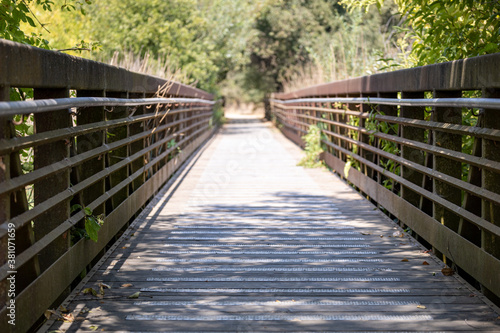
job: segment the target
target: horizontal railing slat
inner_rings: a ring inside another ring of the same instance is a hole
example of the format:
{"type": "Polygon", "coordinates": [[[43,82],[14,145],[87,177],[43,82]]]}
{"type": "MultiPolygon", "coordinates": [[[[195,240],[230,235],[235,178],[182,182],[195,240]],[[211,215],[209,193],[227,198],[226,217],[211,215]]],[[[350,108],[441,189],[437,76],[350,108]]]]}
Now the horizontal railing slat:
{"type": "Polygon", "coordinates": [[[126,118],[122,118],[83,125],[79,125],[72,127],[35,134],[29,136],[17,137],[6,140],[7,139],[0,139],[0,154],[5,154],[48,143],[94,132],[98,130],[111,129],[120,126],[128,125],[147,120],[165,116],[166,115],[173,115],[185,112],[198,111],[207,111],[211,112],[211,108],[203,107],[195,107],[191,108],[178,109],[163,111],[156,113],[145,114],[137,116],[130,116],[126,118]]]}
{"type": "Polygon", "coordinates": [[[44,113],[44,112],[74,108],[106,106],[108,107],[123,106],[163,105],[190,103],[191,104],[203,104],[214,105],[214,101],[195,98],[149,98],[131,99],[119,98],[97,97],[77,97],[73,98],[45,99],[26,101],[4,102],[0,102],[0,116],[5,117],[9,117],[17,115],[44,113]]]}
{"type": "MultiPolygon", "coordinates": [[[[0,191],[0,195],[14,191],[24,187],[30,184],[36,183],[38,180],[62,171],[69,168],[74,167],[86,161],[103,154],[108,151],[120,148],[131,143],[149,136],[154,133],[188,121],[202,117],[210,117],[211,115],[204,114],[194,117],[180,120],[157,127],[133,136],[130,136],[124,139],[87,151],[64,160],[36,170],[19,177],[14,180],[6,181],[0,191]]],[[[156,147],[165,143],[156,143],[154,147],[156,147]]],[[[148,151],[153,149],[151,147],[148,151]]],[[[134,154],[138,157],[140,155],[134,154]]]]}
{"type": "MultiPolygon", "coordinates": [[[[43,238],[35,243],[27,250],[17,256],[17,264],[21,266],[38,253],[54,240],[62,235],[79,221],[85,217],[84,212],[80,211],[69,219],[63,222],[43,238]]],[[[92,209],[96,208],[128,185],[142,173],[148,170],[177,148],[181,144],[187,141],[197,134],[207,129],[209,125],[206,125],[167,150],[158,156],[153,160],[142,168],[106,192],[93,202],[86,206],[92,209]]],[[[71,196],[87,188],[82,186],[78,191],[65,191],[56,196],[37,206],[41,207],[35,217],[41,214],[52,207],[62,202],[71,196]]],[[[144,154],[145,149],[131,157],[125,159],[95,175],[88,183],[89,186],[100,179],[104,176],[110,175],[113,171],[117,170],[130,163],[136,158],[144,154]]],[[[16,229],[32,220],[34,213],[23,219],[23,214],[11,220],[10,222],[16,224],[16,229]]],[[[8,276],[10,269],[7,263],[0,268],[0,281],[8,276]]],[[[194,127],[198,126],[201,122],[189,126],[194,127]]],[[[155,146],[165,144],[162,142],[158,142],[155,146]]],[[[26,212],[26,215],[33,210],[26,212]]]]}

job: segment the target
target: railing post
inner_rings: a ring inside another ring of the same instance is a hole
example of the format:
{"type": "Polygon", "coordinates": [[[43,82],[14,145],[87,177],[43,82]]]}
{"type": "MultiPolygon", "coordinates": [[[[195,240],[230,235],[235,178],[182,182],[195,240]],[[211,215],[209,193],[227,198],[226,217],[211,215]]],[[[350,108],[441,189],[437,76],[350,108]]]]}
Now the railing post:
{"type": "MultiPolygon", "coordinates": [[[[336,113],[336,122],[341,123],[339,124],[344,124],[347,122],[345,114],[336,113]]],[[[346,129],[345,128],[341,126],[337,126],[337,130],[336,132],[340,137],[344,137],[348,133],[346,129]]],[[[347,144],[344,140],[339,138],[338,141],[338,146],[342,148],[349,149],[347,144]]],[[[339,151],[338,153],[338,157],[341,161],[346,162],[347,158],[346,154],[339,151]]],[[[338,94],[334,97],[348,97],[348,95],[344,96],[339,96],[338,94]]],[[[346,105],[346,108],[348,108],[348,105],[346,105]]],[[[343,173],[342,176],[343,178],[343,173]]]]}
{"type": "MultiPolygon", "coordinates": [[[[76,141],[76,153],[80,154],[102,146],[104,142],[105,135],[105,131],[96,131],[91,133],[77,136],[76,141]]],[[[82,125],[105,121],[104,107],[86,107],[78,110],[77,121],[77,125],[82,125]]],[[[80,182],[105,169],[105,158],[101,156],[87,161],[81,164],[78,168],[78,174],[80,182]]],[[[105,192],[105,185],[103,180],[98,181],[81,192],[81,204],[86,206],[95,200],[105,192]]],[[[79,90],[77,93],[78,97],[105,97],[104,90],[95,91],[79,90]]],[[[94,215],[105,213],[104,205],[94,209],[94,215]]]]}
{"type": "MultiPolygon", "coordinates": [[[[462,218],[461,217],[459,225],[458,232],[461,236],[475,244],[476,246],[481,247],[481,229],[472,223],[462,218]]],[[[479,197],[471,193],[465,192],[461,207],[477,216],[481,216],[482,208],[482,199],[479,197]]],[[[468,183],[482,188],[482,169],[477,166],[469,165],[469,168],[467,180],[468,183]]],[[[481,137],[475,136],[473,139],[472,156],[478,157],[482,157],[482,148],[483,140],[481,137]]],[[[479,112],[475,127],[479,128],[484,127],[484,113],[479,112]]]]}
{"type": "MultiPolygon", "coordinates": [[[[5,209],[5,215],[0,217],[0,224],[29,210],[29,204],[25,189],[23,189],[4,196],[0,201],[6,200],[3,206],[0,202],[0,210],[5,209]]],[[[16,282],[16,288],[20,291],[30,284],[40,273],[40,269],[38,257],[35,257],[26,264],[21,267],[16,267],[18,278],[16,282]]],[[[18,255],[35,243],[35,238],[33,228],[30,223],[16,230],[16,255],[18,255]]],[[[20,176],[24,173],[22,169],[19,152],[15,151],[9,155],[4,155],[5,179],[11,179],[20,176]]],[[[11,138],[16,136],[15,126],[10,119],[3,118],[0,122],[2,128],[0,130],[0,138],[11,138]]],[[[0,100],[10,100],[10,89],[6,86],[5,89],[0,88],[0,100]]]]}
{"type": "MultiPolygon", "coordinates": [[[[128,137],[128,126],[120,126],[109,129],[106,135],[106,142],[109,143],[115,142],[128,137]]],[[[109,167],[121,161],[128,156],[128,145],[114,150],[107,154],[107,163],[109,167]]],[[[106,210],[110,211],[114,209],[129,196],[128,186],[118,191],[107,204],[106,210]]],[[[112,188],[128,177],[128,166],[124,166],[110,175],[108,179],[109,183],[109,188],[112,188]]],[[[128,117],[129,107],[119,106],[113,108],[111,112],[106,112],[106,120],[111,120],[128,117]]],[[[128,98],[128,93],[124,92],[107,92],[105,96],[115,98],[128,98]]]]}
{"type": "MultiPolygon", "coordinates": [[[[401,149],[401,155],[404,159],[423,165],[424,163],[424,153],[420,150],[403,145],[401,149]]],[[[419,142],[424,142],[424,130],[420,128],[405,126],[401,126],[401,137],[407,139],[419,142]]],[[[424,118],[424,107],[406,106],[401,106],[400,113],[400,117],[423,120],[424,118]]],[[[401,168],[401,174],[403,178],[421,187],[423,178],[420,173],[403,166],[401,168]]],[[[420,202],[420,195],[404,186],[401,187],[401,196],[413,205],[419,208],[420,202]]],[[[417,99],[424,98],[424,92],[402,92],[402,99],[417,99]]]]}
{"type": "MultiPolygon", "coordinates": [[[[462,166],[461,162],[448,159],[450,158],[439,156],[433,156],[434,170],[451,176],[457,179],[461,179],[462,170],[462,166]]],[[[462,148],[462,136],[438,131],[433,131],[433,145],[437,147],[444,148],[460,152],[462,148]]],[[[452,124],[462,124],[462,119],[461,108],[444,107],[435,107],[433,111],[433,121],[452,124]]],[[[436,194],[450,202],[459,206],[461,205],[461,191],[455,187],[442,182],[434,178],[433,187],[436,194]]],[[[460,219],[456,214],[435,203],[433,204],[433,214],[434,218],[457,233],[460,219]]],[[[434,91],[434,98],[457,98],[462,96],[461,91],[434,91]]]]}
{"type": "MultiPolygon", "coordinates": [[[[10,219],[10,195],[6,194],[7,195],[0,195],[0,225],[10,219]]],[[[0,183],[5,181],[10,178],[10,156],[7,154],[0,156],[0,183]]],[[[10,135],[10,127],[7,119],[1,116],[0,121],[0,139],[7,139],[10,135]]],[[[4,305],[7,301],[7,280],[0,281],[0,304],[4,305]]],[[[9,87],[5,86],[0,86],[0,101],[9,101],[9,87]]],[[[8,238],[3,236],[0,240],[0,253],[7,253],[8,247],[8,238]]],[[[0,267],[7,262],[7,256],[3,254],[0,258],[0,267]]],[[[2,320],[6,320],[3,317],[2,320]]]]}
{"type": "MultiPolygon", "coordinates": [[[[500,258],[500,238],[482,230],[482,246],[484,250],[497,258],[500,258]]],[[[495,225],[500,226],[500,206],[494,204],[483,199],[482,210],[482,217],[495,225]]],[[[483,169],[482,174],[482,183],[484,188],[495,193],[500,193],[500,174],[483,169]]],[[[483,158],[494,161],[500,161],[500,150],[498,146],[498,142],[490,140],[484,139],[482,141],[482,150],[483,158]]],[[[500,129],[500,117],[498,117],[498,110],[485,109],[483,114],[484,118],[484,126],[487,128],[496,129],[500,129]]],[[[482,94],[487,98],[500,98],[500,89],[488,89],[482,94]]]]}
{"type": "MultiPolygon", "coordinates": [[[[378,157],[372,152],[359,147],[359,152],[360,156],[371,162],[377,163],[376,158],[378,157]]],[[[366,165],[363,165],[362,172],[371,179],[375,179],[376,177],[374,170],[366,165]]],[[[370,138],[368,134],[364,134],[359,131],[358,134],[358,140],[366,144],[370,145],[370,138]]],[[[372,106],[368,104],[361,104],[360,111],[364,113],[368,113],[369,114],[372,110],[372,106]]],[[[359,128],[365,128],[366,123],[367,119],[362,117],[358,117],[359,121],[359,128]]],[[[370,94],[362,93],[359,97],[376,97],[376,94],[370,94]]]]}
{"type": "MultiPolygon", "coordinates": [[[[47,177],[37,182],[34,186],[34,200],[35,206],[47,200],[68,188],[70,184],[70,170],[65,170],[52,176],[47,177]]],[[[50,143],[35,147],[34,152],[34,166],[35,170],[52,164],[69,157],[70,147],[71,142],[61,140],[56,142],[50,143]]],[[[58,226],[63,221],[69,217],[69,201],[64,201],[51,209],[39,217],[35,219],[34,224],[35,238],[37,242],[58,226]]],[[[69,110],[65,109],[56,111],[46,112],[42,114],[35,114],[34,118],[35,134],[57,129],[72,127],[71,118],[69,110]]],[[[70,242],[70,234],[67,230],[62,236],[58,238],[43,250],[39,254],[41,272],[46,269],[68,250],[70,242]]],[[[69,98],[69,91],[63,88],[61,89],[34,89],[34,98],[38,99],[69,98]]]]}
{"type": "MultiPolygon", "coordinates": [[[[140,139],[130,144],[129,149],[129,156],[131,156],[143,149],[144,149],[145,145],[144,139],[140,139]]],[[[129,135],[133,135],[138,134],[144,131],[145,127],[144,121],[140,122],[137,122],[129,125],[128,128],[129,135]]],[[[130,170],[129,175],[133,174],[144,166],[144,156],[142,156],[130,164],[130,170]]],[[[130,193],[136,190],[145,182],[144,172],[141,176],[134,180],[131,184],[131,188],[130,193]]],[[[135,110],[133,115],[137,116],[141,115],[145,113],[145,106],[138,106],[135,110]]],[[[145,93],[138,93],[136,94],[130,94],[130,98],[145,98],[145,93]]]]}
{"type": "MultiPolygon", "coordinates": [[[[378,105],[377,109],[382,115],[397,117],[398,115],[398,110],[397,106],[385,105],[378,105]]],[[[383,93],[379,92],[377,95],[378,98],[392,98],[397,99],[397,92],[383,93]]],[[[378,173],[378,183],[382,185],[384,181],[390,179],[383,175],[383,173],[378,173]]],[[[393,136],[397,136],[398,134],[397,130],[392,130],[392,128],[386,133],[393,136]]],[[[390,180],[391,187],[390,188],[391,191],[396,192],[395,184],[393,180],[390,180]]],[[[377,163],[381,166],[381,162],[387,162],[387,159],[379,157],[377,163]]],[[[378,138],[377,145],[378,148],[383,148],[378,138]]]]}

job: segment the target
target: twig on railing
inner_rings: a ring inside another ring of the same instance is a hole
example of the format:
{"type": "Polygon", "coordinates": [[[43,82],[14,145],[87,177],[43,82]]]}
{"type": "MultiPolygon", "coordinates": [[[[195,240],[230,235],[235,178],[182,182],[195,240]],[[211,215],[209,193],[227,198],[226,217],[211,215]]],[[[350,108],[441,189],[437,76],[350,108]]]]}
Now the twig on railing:
{"type": "Polygon", "coordinates": [[[87,48],[82,48],[75,47],[71,48],[61,49],[55,50],[59,52],[70,51],[91,51],[91,49],[87,48]]]}
{"type": "MultiPolygon", "coordinates": [[[[174,81],[172,80],[173,78],[171,77],[162,86],[159,86],[157,92],[155,93],[155,97],[164,98],[170,90],[173,85],[174,81]]],[[[165,113],[160,120],[157,120],[157,118],[154,118],[156,123],[154,125],[153,132],[151,133],[154,133],[156,129],[159,125],[165,118],[170,110],[171,109],[167,109],[165,113]]],[[[163,104],[159,103],[156,106],[155,112],[155,116],[158,115],[163,104]]]]}
{"type": "Polygon", "coordinates": [[[28,10],[39,24],[40,24],[41,27],[49,33],[51,33],[45,26],[45,24],[42,24],[38,19],[31,9],[29,7],[27,3],[23,0],[21,0],[28,10]]]}

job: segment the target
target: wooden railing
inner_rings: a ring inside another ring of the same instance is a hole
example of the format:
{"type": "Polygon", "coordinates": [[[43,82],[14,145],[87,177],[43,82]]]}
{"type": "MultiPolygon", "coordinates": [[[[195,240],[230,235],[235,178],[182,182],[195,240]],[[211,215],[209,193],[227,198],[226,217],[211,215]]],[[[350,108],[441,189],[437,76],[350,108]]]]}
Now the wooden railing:
{"type": "Polygon", "coordinates": [[[295,92],[272,94],[270,101],[271,114],[285,135],[300,145],[306,144],[302,138],[313,124],[321,128],[323,149],[322,158],[326,164],[397,221],[447,263],[497,303],[500,296],[500,73],[500,53],[480,57],[352,79],[310,87],[295,92]]]}
{"type": "Polygon", "coordinates": [[[54,306],[67,295],[68,290],[78,277],[89,269],[151,198],[195,149],[213,133],[213,96],[201,90],[174,82],[55,52],[48,51],[6,41],[0,41],[0,101],[9,101],[11,94],[20,88],[33,89],[33,100],[25,102],[0,102],[0,332],[26,332],[39,320],[47,309],[54,306]],[[34,132],[22,137],[16,134],[13,115],[20,115],[27,126],[34,124],[34,132]],[[100,220],[104,221],[97,234],[97,241],[91,240],[85,233],[85,223],[100,220]]]}

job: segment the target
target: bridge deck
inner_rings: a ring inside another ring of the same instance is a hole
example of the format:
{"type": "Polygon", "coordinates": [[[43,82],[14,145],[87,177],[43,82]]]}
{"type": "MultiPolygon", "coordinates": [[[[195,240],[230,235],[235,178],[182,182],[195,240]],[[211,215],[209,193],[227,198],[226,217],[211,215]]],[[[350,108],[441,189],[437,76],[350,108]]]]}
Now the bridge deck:
{"type": "Polygon", "coordinates": [[[75,318],[73,322],[54,322],[49,330],[88,331],[364,331],[500,331],[499,313],[483,297],[454,276],[442,276],[442,266],[407,236],[397,237],[400,229],[367,201],[330,173],[319,169],[308,170],[295,165],[303,153],[268,125],[256,120],[236,120],[229,124],[192,159],[168,190],[164,190],[141,215],[122,239],[101,261],[99,265],[65,304],[75,318]],[[97,296],[82,291],[92,287],[97,296]]]}

